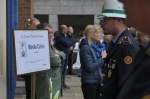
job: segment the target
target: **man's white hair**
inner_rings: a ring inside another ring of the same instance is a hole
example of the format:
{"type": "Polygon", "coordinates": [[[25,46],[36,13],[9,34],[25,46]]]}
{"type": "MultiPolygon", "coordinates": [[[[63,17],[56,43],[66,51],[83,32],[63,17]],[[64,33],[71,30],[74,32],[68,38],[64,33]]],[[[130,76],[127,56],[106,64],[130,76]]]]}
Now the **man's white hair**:
{"type": "Polygon", "coordinates": [[[104,34],[103,39],[106,39],[111,40],[112,39],[112,35],[105,35],[104,34]]]}
{"type": "Polygon", "coordinates": [[[31,18],[30,21],[31,26],[32,25],[34,21],[40,21],[36,18],[31,18]]]}

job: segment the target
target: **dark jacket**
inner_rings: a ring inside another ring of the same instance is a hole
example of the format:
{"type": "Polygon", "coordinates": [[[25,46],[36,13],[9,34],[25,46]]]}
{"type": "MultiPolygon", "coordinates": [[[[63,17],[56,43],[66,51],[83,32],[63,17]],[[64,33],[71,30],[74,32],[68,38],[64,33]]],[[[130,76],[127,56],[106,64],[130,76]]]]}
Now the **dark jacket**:
{"type": "Polygon", "coordinates": [[[135,59],[134,64],[131,66],[132,68],[125,76],[121,83],[121,84],[118,97],[117,99],[150,99],[150,41],[148,45],[146,48],[146,49],[140,51],[140,52],[135,59]]]}
{"type": "Polygon", "coordinates": [[[102,58],[97,59],[95,54],[92,50],[91,46],[89,46],[87,42],[86,43],[85,39],[82,39],[82,40],[79,46],[80,50],[80,60],[82,73],[81,80],[82,83],[96,83],[96,84],[100,83],[100,74],[103,63],[104,62],[102,58]]]}
{"type": "Polygon", "coordinates": [[[70,40],[66,34],[66,38],[65,35],[60,32],[58,35],[57,37],[56,35],[55,42],[56,49],[57,49],[64,52],[67,56],[68,55],[70,51],[70,47],[75,43],[71,41],[70,40]]]}
{"type": "MultiPolygon", "coordinates": [[[[72,45],[74,49],[75,45],[75,41],[74,36],[69,34],[68,32],[67,35],[67,36],[70,41],[73,42],[73,45],[72,45]]],[[[70,54],[72,54],[74,52],[70,50],[70,54]]]]}
{"type": "Polygon", "coordinates": [[[104,71],[105,77],[104,77],[101,85],[101,91],[100,96],[101,94],[101,99],[116,99],[118,93],[118,89],[120,85],[121,81],[126,73],[130,70],[133,63],[133,61],[136,55],[140,49],[138,44],[136,40],[133,37],[130,32],[126,29],[119,37],[116,42],[108,51],[108,53],[104,63],[104,71]]]}

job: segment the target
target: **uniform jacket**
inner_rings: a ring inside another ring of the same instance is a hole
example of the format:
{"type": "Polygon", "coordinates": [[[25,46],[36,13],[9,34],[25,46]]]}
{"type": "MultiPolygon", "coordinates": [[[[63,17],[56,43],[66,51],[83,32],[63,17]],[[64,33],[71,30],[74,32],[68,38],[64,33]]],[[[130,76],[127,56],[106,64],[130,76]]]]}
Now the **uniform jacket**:
{"type": "Polygon", "coordinates": [[[64,34],[60,32],[58,35],[57,37],[56,35],[55,41],[55,45],[58,50],[62,51],[67,55],[68,55],[70,51],[70,47],[75,43],[71,41],[70,40],[66,34],[66,38],[64,34]]]}
{"type": "Polygon", "coordinates": [[[127,29],[118,37],[118,38],[114,45],[108,51],[108,53],[104,63],[104,70],[103,72],[105,75],[101,84],[101,94],[100,92],[101,99],[116,99],[118,93],[118,89],[121,81],[124,76],[124,74],[128,72],[132,65],[133,61],[134,58],[136,54],[137,54],[139,50],[139,46],[137,42],[132,36],[127,29]]]}
{"type": "Polygon", "coordinates": [[[124,79],[123,79],[120,87],[119,94],[117,99],[150,99],[150,43],[149,43],[146,49],[142,50],[141,51],[136,58],[133,65],[132,66],[133,68],[126,74],[124,79]]]}
{"type": "Polygon", "coordinates": [[[86,43],[85,39],[82,39],[82,40],[79,46],[80,50],[80,60],[82,73],[81,80],[82,83],[93,83],[97,84],[100,83],[100,69],[101,69],[104,62],[104,60],[102,58],[96,59],[96,55],[95,54],[92,50],[91,46],[89,46],[87,42],[86,43]]]}

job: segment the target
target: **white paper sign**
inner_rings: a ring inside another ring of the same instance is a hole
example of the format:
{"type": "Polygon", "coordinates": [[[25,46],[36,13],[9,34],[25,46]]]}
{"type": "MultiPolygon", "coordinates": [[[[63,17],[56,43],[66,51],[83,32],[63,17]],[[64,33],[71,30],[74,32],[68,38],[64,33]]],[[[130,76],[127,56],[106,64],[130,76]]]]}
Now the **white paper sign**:
{"type": "Polygon", "coordinates": [[[50,58],[49,45],[48,34],[48,30],[14,30],[14,39],[15,51],[16,67],[17,75],[29,73],[34,72],[50,69],[50,58]]]}

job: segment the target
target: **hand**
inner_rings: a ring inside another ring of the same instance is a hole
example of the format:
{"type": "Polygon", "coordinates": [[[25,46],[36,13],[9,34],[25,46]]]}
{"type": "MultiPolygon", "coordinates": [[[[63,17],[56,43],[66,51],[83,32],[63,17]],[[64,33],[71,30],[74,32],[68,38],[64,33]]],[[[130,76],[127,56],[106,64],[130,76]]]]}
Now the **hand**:
{"type": "Polygon", "coordinates": [[[73,51],[73,47],[71,45],[70,50],[73,51]]]}
{"type": "Polygon", "coordinates": [[[107,55],[106,50],[102,50],[101,54],[102,58],[106,58],[107,55]]]}
{"type": "Polygon", "coordinates": [[[60,56],[57,54],[53,54],[58,57],[60,56]]]}
{"type": "Polygon", "coordinates": [[[105,74],[101,74],[100,77],[101,77],[101,81],[103,81],[103,79],[105,76],[105,74]]]}
{"type": "Polygon", "coordinates": [[[60,53],[56,50],[55,49],[54,54],[58,54],[60,53]]]}

